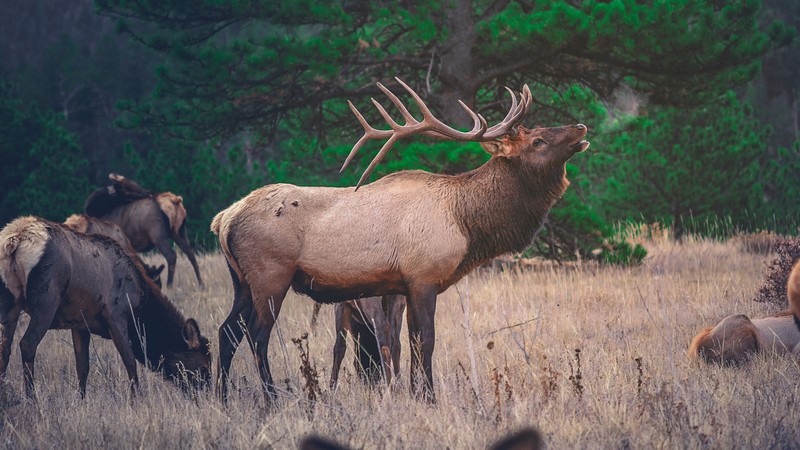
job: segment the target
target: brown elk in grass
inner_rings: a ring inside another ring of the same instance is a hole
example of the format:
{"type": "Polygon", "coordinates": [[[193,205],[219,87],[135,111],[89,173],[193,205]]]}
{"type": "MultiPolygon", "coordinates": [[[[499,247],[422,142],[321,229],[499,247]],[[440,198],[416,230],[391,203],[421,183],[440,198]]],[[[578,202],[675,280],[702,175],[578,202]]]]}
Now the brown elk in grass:
{"type": "Polygon", "coordinates": [[[512,107],[502,122],[489,128],[484,118],[464,106],[476,124],[469,133],[455,130],[437,120],[414,91],[398,80],[414,99],[423,115],[422,122],[414,118],[392,92],[378,84],[404,117],[405,125],[397,124],[376,101],[379,111],[392,129],[376,130],[350,105],[366,132],[356,144],[345,162],[345,166],[368,139],[388,139],[363,174],[357,188],[303,187],[286,184],[268,185],[254,191],[215,216],[210,229],[217,235],[231,272],[235,292],[232,309],[220,328],[219,388],[223,399],[226,394],[226,379],[237,344],[247,334],[265,390],[274,397],[275,392],[267,355],[270,335],[289,287],[324,304],[365,297],[398,294],[407,296],[407,321],[411,351],[411,389],[434,402],[432,360],[435,340],[434,319],[437,295],[482,263],[501,254],[524,250],[543,224],[548,211],[567,189],[566,161],[589,146],[584,125],[529,129],[520,125],[532,97],[526,85],[519,102],[512,91],[512,107]],[[367,185],[360,185],[398,139],[417,134],[439,139],[479,142],[493,157],[479,168],[455,176],[413,170],[393,173],[367,185]],[[238,325],[243,321],[247,332],[238,325]]]}
{"type": "Polygon", "coordinates": [[[132,255],[140,261],[145,269],[147,276],[160,288],[162,287],[160,275],[165,267],[163,264],[157,267],[145,263],[139,258],[129,240],[122,229],[117,224],[90,216],[83,214],[71,214],[63,224],[76,231],[87,234],[98,234],[110,237],[116,241],[124,248],[130,251],[132,255]]]}
{"type": "Polygon", "coordinates": [[[767,352],[800,356],[800,284],[800,262],[793,267],[788,280],[787,289],[790,310],[766,317],[751,319],[744,315],[732,315],[725,318],[714,327],[705,328],[693,338],[689,348],[689,357],[698,358],[710,363],[737,365],[747,361],[753,354],[767,352]]]}
{"type": "Polygon", "coordinates": [[[204,286],[194,252],[189,242],[185,221],[187,213],[180,197],[170,192],[152,193],[142,188],[134,182],[120,175],[110,174],[109,178],[114,182],[111,186],[97,190],[86,200],[85,211],[87,215],[113,222],[122,228],[136,252],[145,252],[155,248],[166,258],[168,270],[167,285],[172,286],[177,258],[169,239],[174,241],[187,257],[192,265],[199,285],[204,286]]]}
{"type": "Polygon", "coordinates": [[[5,375],[18,318],[22,310],[30,316],[30,322],[20,342],[26,395],[34,398],[34,361],[38,344],[49,329],[70,329],[72,334],[80,392],[84,396],[89,368],[89,346],[91,333],[111,340],[121,356],[134,390],[138,383],[136,359],[154,370],[161,370],[164,377],[180,385],[204,386],[209,384],[211,357],[207,339],[201,335],[197,322],[193,319],[185,319],[145,274],[137,259],[111,239],[103,235],[78,233],[63,225],[32,217],[23,217],[10,222],[0,233],[0,275],[5,286],[0,299],[0,322],[2,326],[0,345],[0,379],[5,375]]]}
{"type": "Polygon", "coordinates": [[[330,384],[332,390],[336,385],[340,368],[346,349],[346,334],[352,337],[357,354],[354,359],[355,370],[364,381],[373,385],[385,376],[387,383],[391,382],[391,377],[399,375],[399,362],[401,350],[400,333],[402,326],[402,317],[406,303],[405,297],[398,295],[388,295],[381,297],[373,297],[337,303],[334,310],[336,338],[333,350],[333,363],[330,384]]]}

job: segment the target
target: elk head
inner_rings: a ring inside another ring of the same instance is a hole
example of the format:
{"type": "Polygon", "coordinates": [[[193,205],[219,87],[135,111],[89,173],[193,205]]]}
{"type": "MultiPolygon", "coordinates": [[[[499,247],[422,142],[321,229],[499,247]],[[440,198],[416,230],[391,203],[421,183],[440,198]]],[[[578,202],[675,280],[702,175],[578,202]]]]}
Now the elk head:
{"type": "Polygon", "coordinates": [[[349,106],[364,129],[364,134],[354,146],[344,162],[340,172],[347,166],[366,141],[373,139],[386,139],[385,143],[364,172],[356,185],[356,189],[361,186],[398,139],[417,134],[439,139],[480,142],[483,148],[494,157],[517,158],[526,166],[545,168],[563,164],[575,153],[585,151],[589,146],[589,142],[583,139],[588,129],[582,124],[561,127],[528,129],[520,125],[531,102],[531,93],[527,85],[523,87],[519,101],[515,93],[506,87],[512,98],[512,105],[505,117],[500,123],[489,128],[484,117],[476,113],[460,100],[459,103],[473,119],[473,127],[471,131],[465,132],[457,130],[445,124],[435,117],[418,94],[399,78],[394,79],[412,96],[423,116],[422,120],[417,120],[391,91],[380,83],[376,84],[397,108],[405,121],[403,125],[397,123],[376,99],[371,99],[380,114],[392,129],[382,130],[373,128],[349,100],[349,106]]]}

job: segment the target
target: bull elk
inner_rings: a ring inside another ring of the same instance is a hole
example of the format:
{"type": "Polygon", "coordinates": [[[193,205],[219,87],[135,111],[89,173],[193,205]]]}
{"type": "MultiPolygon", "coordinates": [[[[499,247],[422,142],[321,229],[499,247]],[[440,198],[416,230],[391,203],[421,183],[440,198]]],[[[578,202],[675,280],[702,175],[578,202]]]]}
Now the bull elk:
{"type": "Polygon", "coordinates": [[[108,176],[114,182],[111,186],[97,190],[88,197],[85,206],[85,211],[87,215],[110,221],[121,227],[137,252],[145,252],[155,248],[163,255],[167,262],[168,273],[167,278],[167,286],[172,287],[177,257],[171,246],[170,240],[174,241],[187,257],[192,265],[200,288],[204,286],[194,252],[189,242],[185,221],[187,213],[182,201],[182,197],[169,192],[153,193],[146,190],[133,181],[115,173],[108,176]]]}
{"type": "Polygon", "coordinates": [[[81,396],[85,395],[89,364],[89,347],[91,333],[111,340],[120,354],[134,391],[138,383],[136,360],[145,363],[152,370],[161,370],[164,377],[183,387],[187,384],[197,387],[209,384],[211,357],[207,339],[201,335],[197,322],[193,319],[185,319],[146,275],[137,259],[111,239],[103,235],[78,233],[63,225],[32,217],[21,217],[11,222],[0,231],[0,276],[4,285],[0,292],[0,379],[5,376],[19,315],[23,310],[29,315],[30,321],[20,343],[23,366],[25,391],[28,397],[34,398],[34,362],[38,345],[49,329],[71,329],[81,396]]]}
{"type": "Polygon", "coordinates": [[[220,327],[218,387],[225,399],[226,379],[238,343],[247,334],[267,396],[276,396],[268,359],[269,338],[289,287],[319,302],[332,303],[365,297],[398,294],[407,296],[407,322],[411,347],[411,388],[429,401],[434,401],[432,363],[435,339],[434,320],[437,296],[480,264],[501,254],[524,250],[541,227],[549,209],[567,190],[566,163],[574,154],[588,149],[587,127],[581,124],[549,128],[528,129],[520,124],[531,101],[531,92],[525,85],[519,101],[511,89],[512,107],[501,122],[489,128],[485,119],[461,103],[475,123],[471,131],[463,133],[440,122],[411,88],[397,80],[413,98],[424,118],[417,120],[391,91],[379,84],[406,122],[399,125],[376,100],[372,101],[391,129],[374,129],[350,102],[351,108],[365,131],[344,162],[343,169],[368,139],[387,139],[384,145],[369,165],[355,189],[274,184],[257,189],[216,215],[211,225],[229,265],[235,292],[231,311],[220,327]],[[414,135],[457,141],[478,141],[492,157],[483,166],[459,175],[445,175],[416,170],[396,172],[364,186],[363,182],[397,140],[414,135]],[[244,322],[247,333],[237,324],[244,322]]]}

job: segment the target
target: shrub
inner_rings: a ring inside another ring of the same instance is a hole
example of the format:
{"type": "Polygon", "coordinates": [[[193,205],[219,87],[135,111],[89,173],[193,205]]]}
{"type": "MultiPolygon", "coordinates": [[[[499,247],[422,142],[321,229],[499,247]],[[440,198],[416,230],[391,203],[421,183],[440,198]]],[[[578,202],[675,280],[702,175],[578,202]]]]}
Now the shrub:
{"type": "Polygon", "coordinates": [[[796,237],[779,239],[775,246],[776,257],[768,264],[765,283],[758,290],[754,301],[771,303],[785,307],[787,303],[786,293],[788,278],[793,265],[800,257],[800,238],[796,237]]]}

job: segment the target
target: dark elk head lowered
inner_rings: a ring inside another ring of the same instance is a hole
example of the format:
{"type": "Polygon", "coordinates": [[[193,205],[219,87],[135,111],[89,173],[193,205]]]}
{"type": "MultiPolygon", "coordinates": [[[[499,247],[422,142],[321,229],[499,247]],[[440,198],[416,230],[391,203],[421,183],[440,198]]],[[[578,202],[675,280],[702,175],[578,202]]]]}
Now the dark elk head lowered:
{"type": "Polygon", "coordinates": [[[500,123],[489,127],[484,117],[476,113],[460,100],[459,103],[473,119],[473,129],[466,132],[457,130],[445,124],[435,117],[418,94],[400,79],[396,78],[397,82],[410,94],[416,103],[423,117],[421,121],[416,119],[393,93],[381,83],[376,84],[397,108],[405,121],[403,125],[396,122],[378,101],[371,99],[380,114],[392,129],[380,130],[372,127],[354,105],[348,100],[349,106],[364,129],[364,135],[358,140],[344,162],[340,172],[346,168],[355,155],[369,139],[387,140],[364,172],[356,185],[356,190],[367,180],[374,169],[398,140],[413,135],[420,135],[444,140],[481,142],[484,149],[493,156],[509,158],[520,158],[523,165],[534,167],[550,167],[563,164],[575,153],[585,151],[589,146],[589,142],[583,139],[587,131],[586,126],[581,124],[566,127],[529,129],[520,125],[531,103],[531,91],[525,84],[519,98],[511,89],[506,88],[512,97],[512,105],[505,117],[500,123]]]}

